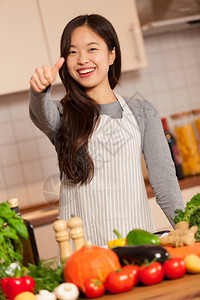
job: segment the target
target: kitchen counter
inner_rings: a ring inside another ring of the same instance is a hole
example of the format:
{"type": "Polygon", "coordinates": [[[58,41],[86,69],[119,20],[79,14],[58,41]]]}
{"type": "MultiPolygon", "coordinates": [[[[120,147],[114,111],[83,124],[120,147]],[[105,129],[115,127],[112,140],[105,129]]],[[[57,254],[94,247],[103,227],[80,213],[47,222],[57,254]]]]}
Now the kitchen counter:
{"type": "MultiPolygon", "coordinates": [[[[28,219],[32,224],[35,227],[52,223],[56,220],[58,215],[59,201],[57,198],[56,200],[51,202],[45,203],[42,204],[29,207],[25,207],[21,209],[21,211],[23,218],[28,219]]],[[[194,176],[192,177],[186,178],[180,181],[179,182],[179,183],[181,190],[197,186],[200,186],[200,176],[194,176]]],[[[148,199],[155,196],[153,191],[148,181],[147,180],[145,181],[148,199]]]]}
{"type": "MultiPolygon", "coordinates": [[[[135,287],[130,291],[125,293],[113,294],[114,295],[107,294],[100,298],[102,300],[133,300],[131,299],[138,300],[157,300],[155,299],[162,300],[183,300],[185,299],[190,300],[194,299],[196,300],[200,300],[200,274],[196,275],[193,274],[189,275],[188,274],[183,277],[179,279],[171,280],[165,280],[158,284],[150,286],[139,286],[135,287]]],[[[81,299],[86,299],[85,297],[81,299]]]]}

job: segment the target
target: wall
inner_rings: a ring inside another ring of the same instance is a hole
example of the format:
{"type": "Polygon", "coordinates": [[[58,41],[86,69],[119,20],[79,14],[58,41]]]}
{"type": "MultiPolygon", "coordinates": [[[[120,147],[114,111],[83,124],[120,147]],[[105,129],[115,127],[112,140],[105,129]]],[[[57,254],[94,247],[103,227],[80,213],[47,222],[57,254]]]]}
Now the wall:
{"type": "MultiPolygon", "coordinates": [[[[19,93],[0,96],[0,196],[1,203],[11,197],[18,197],[20,202],[20,206],[23,207],[51,200],[58,196],[59,192],[59,178],[57,160],[54,148],[50,143],[47,137],[42,134],[30,121],[28,111],[28,99],[29,93],[27,91],[19,93]]],[[[116,91],[123,95],[128,97],[138,93],[152,102],[158,110],[160,116],[168,116],[173,113],[200,107],[200,28],[191,30],[149,37],[145,37],[145,45],[149,64],[148,68],[138,71],[123,74],[121,79],[120,86],[116,88],[116,91]]],[[[53,99],[61,98],[63,94],[63,89],[59,86],[53,87],[53,99]]]]}

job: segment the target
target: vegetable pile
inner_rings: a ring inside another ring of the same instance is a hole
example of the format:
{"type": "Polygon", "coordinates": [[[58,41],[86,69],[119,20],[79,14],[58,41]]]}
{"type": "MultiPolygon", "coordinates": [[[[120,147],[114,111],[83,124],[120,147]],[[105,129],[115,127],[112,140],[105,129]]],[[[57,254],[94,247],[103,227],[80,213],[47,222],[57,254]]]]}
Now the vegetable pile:
{"type": "Polygon", "coordinates": [[[200,193],[199,193],[194,196],[191,199],[186,205],[184,213],[182,210],[175,210],[175,212],[177,215],[174,219],[175,224],[181,221],[185,221],[189,223],[189,227],[191,227],[195,225],[198,226],[198,229],[195,235],[195,239],[196,241],[200,241],[200,193]]]}
{"type": "Polygon", "coordinates": [[[83,295],[89,298],[96,298],[106,294],[115,294],[128,291],[139,285],[143,285],[147,286],[157,284],[166,279],[171,280],[183,277],[186,273],[200,273],[200,194],[197,194],[187,203],[185,211],[176,210],[177,215],[174,220],[176,224],[175,229],[170,232],[167,237],[158,238],[156,235],[140,229],[132,229],[124,239],[115,229],[114,232],[119,238],[108,243],[108,249],[100,247],[94,246],[90,243],[87,243],[75,252],[62,264],[58,265],[56,261],[49,262],[41,260],[38,265],[29,264],[27,268],[23,267],[22,262],[22,245],[19,237],[27,238],[26,227],[20,217],[16,216],[7,203],[0,204],[0,261],[1,265],[0,270],[0,300],[54,300],[58,299],[63,300],[74,300],[83,295]]]}

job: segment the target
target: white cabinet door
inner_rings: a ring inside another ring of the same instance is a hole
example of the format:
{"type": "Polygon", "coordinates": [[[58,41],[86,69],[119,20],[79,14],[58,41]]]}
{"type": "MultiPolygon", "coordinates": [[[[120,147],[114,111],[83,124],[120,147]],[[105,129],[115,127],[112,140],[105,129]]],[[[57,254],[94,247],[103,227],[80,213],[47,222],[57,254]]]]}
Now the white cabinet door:
{"type": "Polygon", "coordinates": [[[50,0],[39,0],[41,10],[42,18],[44,25],[51,55],[54,62],[58,59],[59,55],[60,40],[62,32],[67,23],[73,18],[78,15],[83,14],[97,13],[102,15],[108,19],[112,23],[116,30],[119,38],[122,52],[122,71],[128,71],[138,69],[147,66],[146,56],[145,54],[142,34],[137,13],[135,2],[134,0],[101,0],[97,1],[93,0],[50,0]]]}
{"type": "Polygon", "coordinates": [[[0,44],[1,42],[0,51],[0,94],[11,93],[29,89],[29,80],[32,73],[36,67],[42,64],[50,64],[51,62],[48,55],[48,49],[46,46],[43,31],[42,33],[41,21],[38,13],[38,9],[36,0],[0,0],[0,44]]]}

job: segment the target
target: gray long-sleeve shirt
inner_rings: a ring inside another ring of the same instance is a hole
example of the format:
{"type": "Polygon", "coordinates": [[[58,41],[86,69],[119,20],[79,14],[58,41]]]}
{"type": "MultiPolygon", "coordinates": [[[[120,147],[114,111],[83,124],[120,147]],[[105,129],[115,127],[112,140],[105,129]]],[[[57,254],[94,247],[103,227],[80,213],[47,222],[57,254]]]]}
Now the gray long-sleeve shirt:
{"type": "MultiPolygon", "coordinates": [[[[180,209],[184,210],[183,202],[177,178],[176,177],[174,164],[172,160],[170,151],[164,133],[162,126],[161,121],[155,108],[146,100],[131,98],[126,100],[126,102],[134,116],[138,124],[140,130],[142,150],[146,164],[149,175],[149,180],[156,196],[156,200],[167,217],[172,226],[175,226],[173,221],[176,209],[180,209]]],[[[56,145],[56,138],[57,132],[60,126],[62,114],[62,105],[60,101],[52,101],[51,96],[50,87],[45,93],[38,93],[31,89],[30,92],[30,116],[34,124],[45,133],[54,145],[56,145]]],[[[118,101],[112,103],[100,105],[100,114],[104,114],[108,115],[112,118],[121,118],[122,114],[122,109],[118,101]]]]}

